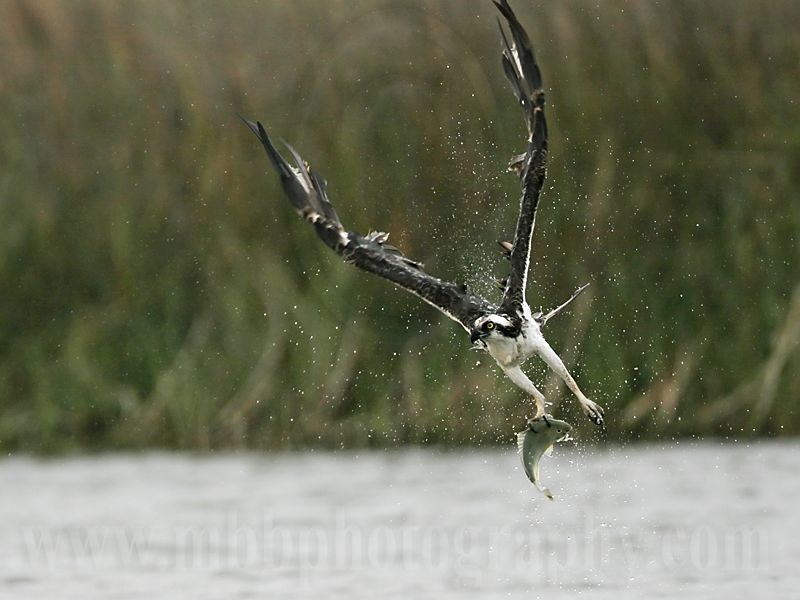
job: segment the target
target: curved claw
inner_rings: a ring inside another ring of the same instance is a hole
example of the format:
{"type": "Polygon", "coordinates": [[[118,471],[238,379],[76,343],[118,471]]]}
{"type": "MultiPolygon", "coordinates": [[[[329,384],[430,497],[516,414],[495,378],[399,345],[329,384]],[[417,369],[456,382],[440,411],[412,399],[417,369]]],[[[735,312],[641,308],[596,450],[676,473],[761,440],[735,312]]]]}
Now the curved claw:
{"type": "Polygon", "coordinates": [[[551,419],[555,419],[553,416],[542,412],[542,413],[529,417],[526,422],[528,427],[531,428],[535,424],[542,422],[544,422],[548,428],[552,426],[551,419]]]}
{"type": "Polygon", "coordinates": [[[586,403],[582,404],[583,411],[596,426],[604,426],[604,411],[602,407],[590,400],[586,403]]]}

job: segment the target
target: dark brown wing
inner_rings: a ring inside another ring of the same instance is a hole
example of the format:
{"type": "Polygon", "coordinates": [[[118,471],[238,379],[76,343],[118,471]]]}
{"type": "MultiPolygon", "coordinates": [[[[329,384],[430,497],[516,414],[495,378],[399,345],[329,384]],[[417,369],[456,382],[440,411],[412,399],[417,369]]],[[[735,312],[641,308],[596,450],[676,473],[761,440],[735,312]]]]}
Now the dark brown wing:
{"type": "Polygon", "coordinates": [[[466,286],[443,281],[424,272],[421,264],[406,257],[396,248],[387,244],[388,234],[383,232],[372,232],[365,236],[344,229],[326,193],[324,180],[308,166],[298,154],[290,147],[296,166],[291,166],[275,148],[261,123],[243,120],[262,143],[271,162],[280,176],[283,189],[289,200],[301,216],[313,225],[320,238],[347,261],[364,270],[380,276],[411,292],[443,312],[469,331],[476,318],[496,309],[487,300],[467,292],[466,286]]]}
{"type": "Polygon", "coordinates": [[[528,147],[524,154],[513,157],[508,167],[519,174],[522,184],[522,196],[511,256],[511,272],[507,280],[500,308],[501,312],[509,314],[519,313],[524,302],[529,267],[532,235],[534,229],[536,212],[546,173],[547,141],[547,128],[544,111],[545,98],[540,71],[528,36],[506,0],[493,0],[506,22],[511,32],[512,44],[509,41],[501,24],[500,28],[503,45],[502,60],[504,71],[523,110],[528,130],[528,147]]]}

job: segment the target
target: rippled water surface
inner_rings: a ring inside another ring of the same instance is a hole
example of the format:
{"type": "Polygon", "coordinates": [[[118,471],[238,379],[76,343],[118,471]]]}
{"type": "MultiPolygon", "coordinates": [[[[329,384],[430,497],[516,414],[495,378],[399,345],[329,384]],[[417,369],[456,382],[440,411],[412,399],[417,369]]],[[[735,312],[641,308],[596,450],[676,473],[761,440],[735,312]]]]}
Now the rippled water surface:
{"type": "Polygon", "coordinates": [[[210,457],[166,454],[122,455],[45,460],[11,457],[0,462],[0,596],[12,598],[439,598],[759,598],[798,598],[800,553],[800,443],[686,444],[674,446],[637,446],[612,450],[559,448],[542,466],[542,478],[557,498],[551,503],[526,482],[513,449],[446,452],[427,450],[286,454],[229,454],[210,457]]]}

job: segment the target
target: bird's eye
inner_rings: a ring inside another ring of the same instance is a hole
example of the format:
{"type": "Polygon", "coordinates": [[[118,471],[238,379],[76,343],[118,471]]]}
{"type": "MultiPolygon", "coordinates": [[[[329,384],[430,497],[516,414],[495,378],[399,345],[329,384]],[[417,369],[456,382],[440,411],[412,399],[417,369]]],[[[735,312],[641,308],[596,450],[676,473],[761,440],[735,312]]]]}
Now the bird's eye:
{"type": "Polygon", "coordinates": [[[485,329],[488,330],[492,330],[495,328],[495,324],[492,322],[490,321],[485,324],[485,329]]]}

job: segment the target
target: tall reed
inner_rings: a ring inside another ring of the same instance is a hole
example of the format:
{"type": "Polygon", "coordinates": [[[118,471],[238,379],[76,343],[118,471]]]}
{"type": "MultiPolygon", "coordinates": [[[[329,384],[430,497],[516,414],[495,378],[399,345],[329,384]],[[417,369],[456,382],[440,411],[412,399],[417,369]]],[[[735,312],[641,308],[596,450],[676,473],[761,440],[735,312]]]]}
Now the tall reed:
{"type": "MultiPolygon", "coordinates": [[[[391,232],[393,242],[433,272],[493,295],[491,280],[506,269],[493,244],[512,235],[520,190],[503,165],[523,145],[523,124],[500,69],[492,3],[420,0],[343,2],[189,3],[11,0],[0,4],[0,448],[48,452],[71,448],[170,447],[328,447],[507,442],[529,408],[528,401],[445,319],[418,301],[339,262],[289,209],[256,141],[237,120],[237,112],[263,120],[275,136],[288,139],[329,179],[331,195],[347,225],[361,232],[373,227],[391,232]]],[[[588,393],[608,409],[607,434],[580,433],[606,440],[710,434],[735,437],[799,432],[800,364],[797,339],[800,209],[799,4],[788,0],[537,3],[514,3],[531,32],[549,90],[552,160],[537,226],[530,297],[536,305],[553,306],[580,284],[593,282],[589,292],[548,333],[588,393]]],[[[563,388],[535,364],[529,366],[560,413],[583,422],[563,388]]]]}

